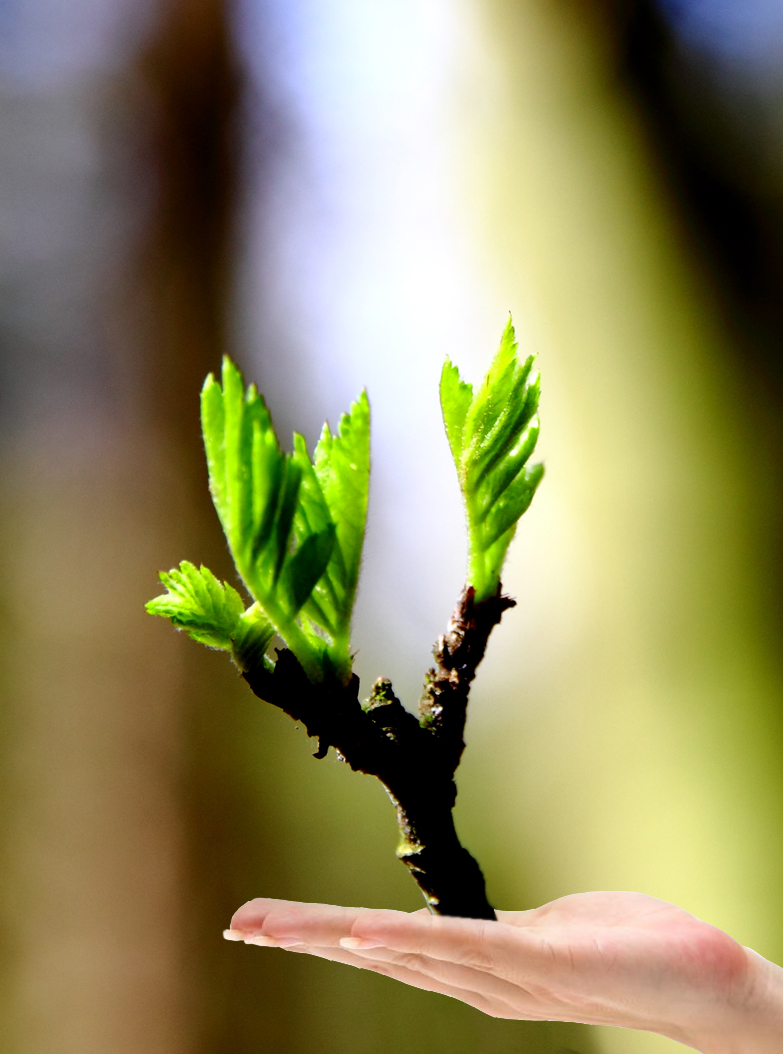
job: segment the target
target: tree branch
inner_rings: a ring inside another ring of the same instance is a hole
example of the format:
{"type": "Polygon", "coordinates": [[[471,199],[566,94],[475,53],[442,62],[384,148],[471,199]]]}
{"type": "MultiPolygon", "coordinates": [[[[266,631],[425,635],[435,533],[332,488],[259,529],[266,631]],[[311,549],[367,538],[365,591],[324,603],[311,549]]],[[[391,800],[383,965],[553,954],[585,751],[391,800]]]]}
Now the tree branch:
{"type": "Polygon", "coordinates": [[[273,671],[259,666],[242,674],[255,694],[301,722],[309,735],[320,742],[315,757],[324,758],[330,746],[355,770],[380,778],[395,805],[402,841],[397,854],[417,881],[431,910],[438,914],[491,919],[496,915],[486,898],[484,878],[477,862],[460,843],[451,816],[457,792],[454,776],[464,748],[463,736],[470,685],[484,655],[490,632],[515,601],[500,593],[476,605],[473,588],[466,588],[461,595],[445,635],[439,638],[434,653],[436,664],[427,674],[424,693],[419,707],[420,721],[402,706],[387,679],[378,679],[367,702],[359,703],[359,679],[354,674],[348,684],[310,682],[291,650],[280,650],[273,671]]]}
{"type": "Polygon", "coordinates": [[[423,724],[433,729],[453,762],[453,771],[458,765],[465,745],[463,739],[469,692],[478,667],[484,656],[489,636],[492,630],[500,621],[505,610],[516,606],[516,600],[502,594],[500,584],[496,594],[480,604],[475,603],[474,587],[466,587],[461,594],[450,620],[447,633],[439,638],[434,653],[436,666],[427,673],[419,710],[423,724]]]}

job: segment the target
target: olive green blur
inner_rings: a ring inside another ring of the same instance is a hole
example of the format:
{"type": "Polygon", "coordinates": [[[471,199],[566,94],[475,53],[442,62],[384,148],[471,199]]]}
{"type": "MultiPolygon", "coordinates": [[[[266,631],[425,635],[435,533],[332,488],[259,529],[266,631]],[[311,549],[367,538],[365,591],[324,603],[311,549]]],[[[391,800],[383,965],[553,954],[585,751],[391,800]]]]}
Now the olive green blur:
{"type": "MultiPolygon", "coordinates": [[[[209,496],[199,432],[198,394],[203,378],[232,347],[233,259],[239,251],[237,155],[243,127],[241,64],[223,0],[169,0],[151,31],[133,36],[124,59],[36,89],[0,84],[0,120],[10,160],[0,179],[0,197],[18,220],[3,251],[2,460],[2,837],[0,1022],[7,1054],[559,1054],[675,1054],[676,1044],[653,1036],[573,1025],[496,1021],[453,1001],[303,956],[223,942],[220,936],[239,904],[258,895],[417,909],[418,892],[393,856],[397,828],[382,788],[316,749],[285,715],[255,699],[228,662],[143,612],[162,571],[186,557],[237,584],[209,496]]],[[[459,0],[468,27],[462,89],[451,113],[460,220],[470,228],[482,296],[498,330],[511,307],[524,350],[538,353],[546,476],[510,550],[503,585],[520,602],[495,633],[473,694],[456,816],[461,837],[482,864],[493,904],[523,908],[583,889],[634,889],[673,901],[777,961],[783,961],[783,699],[780,595],[782,405],[772,355],[754,354],[753,297],[732,299],[732,268],[713,261],[691,200],[669,165],[677,145],[659,132],[672,115],[623,63],[630,16],[650,4],[579,0],[459,0]]],[[[757,192],[749,179],[731,200],[753,202],[758,223],[773,232],[780,187],[757,192]]],[[[492,344],[459,367],[479,378],[490,363],[492,344]]],[[[438,367],[449,349],[431,348],[438,367]]]]}

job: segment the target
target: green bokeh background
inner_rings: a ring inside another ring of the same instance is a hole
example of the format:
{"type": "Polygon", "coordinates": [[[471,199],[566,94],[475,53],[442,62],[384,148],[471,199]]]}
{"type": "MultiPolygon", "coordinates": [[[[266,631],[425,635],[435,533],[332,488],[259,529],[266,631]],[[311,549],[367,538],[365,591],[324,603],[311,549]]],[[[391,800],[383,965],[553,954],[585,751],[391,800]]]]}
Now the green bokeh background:
{"type": "MultiPolygon", "coordinates": [[[[415,909],[419,895],[394,857],[394,816],[381,787],[330,758],[316,764],[304,732],[252,696],[222,656],[200,648],[142,614],[158,569],[196,558],[224,577],[232,573],[207,495],[196,424],[200,380],[231,344],[233,289],[243,75],[229,10],[216,0],[180,0],[160,9],[154,28],[111,65],[90,70],[67,87],[4,88],[2,116],[13,156],[0,191],[24,233],[33,216],[44,232],[32,250],[20,235],[3,256],[5,410],[2,489],[3,730],[2,1011],[9,1054],[479,1054],[659,1054],[681,1048],[660,1037],[572,1025],[494,1021],[454,1002],[332,964],[223,942],[219,934],[238,905],[255,895],[415,909]]],[[[624,27],[638,4],[506,0],[463,0],[472,57],[448,117],[459,215],[468,232],[487,316],[498,334],[510,305],[541,358],[546,479],[512,549],[504,585],[520,602],[496,633],[474,692],[457,811],[459,831],[486,871],[491,898],[502,908],[530,906],[585,889],[634,889],[677,903],[776,961],[782,961],[783,707],[780,626],[780,402],[773,357],[754,346],[754,306],[731,297],[731,271],[712,258],[655,130],[650,100],[621,60],[624,27]]],[[[736,182],[779,251],[779,183],[736,182]]],[[[289,414],[312,380],[291,366],[289,414]]],[[[404,680],[419,677],[419,656],[396,656],[404,680]]],[[[481,373],[493,349],[478,347],[467,372],[481,373]]],[[[362,661],[385,661],[378,639],[362,661]]],[[[433,371],[449,348],[432,347],[433,371]]]]}

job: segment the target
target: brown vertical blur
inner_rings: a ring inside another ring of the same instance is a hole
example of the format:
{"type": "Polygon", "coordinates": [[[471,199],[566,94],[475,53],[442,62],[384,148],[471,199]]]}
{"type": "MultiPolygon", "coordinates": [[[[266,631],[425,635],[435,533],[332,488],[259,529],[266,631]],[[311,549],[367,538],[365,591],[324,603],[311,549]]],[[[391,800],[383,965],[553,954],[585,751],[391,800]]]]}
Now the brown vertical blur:
{"type": "MultiPolygon", "coordinates": [[[[139,64],[143,86],[149,91],[150,157],[157,178],[156,200],[141,261],[141,276],[155,329],[153,340],[143,353],[146,398],[157,425],[174,436],[189,460],[198,457],[199,436],[195,396],[207,371],[216,368],[225,349],[226,299],[230,281],[229,240],[237,156],[236,127],[239,79],[223,0],[170,0],[160,28],[139,64]]],[[[202,476],[200,458],[195,465],[202,476]]]]}
{"type": "MultiPolygon", "coordinates": [[[[228,576],[228,563],[208,501],[199,447],[198,390],[206,372],[218,366],[224,343],[238,79],[223,0],[174,0],[156,11],[133,53],[55,79],[0,83],[6,157],[0,185],[9,238],[3,257],[3,454],[2,501],[4,645],[3,652],[3,830],[4,1049],[17,1054],[150,1054],[259,1050],[257,1040],[242,1041],[242,1006],[257,1014],[257,989],[275,983],[229,955],[219,931],[271,863],[258,857],[263,820],[255,806],[253,772],[237,745],[255,739],[256,708],[223,658],[194,647],[143,613],[143,602],[156,593],[155,571],[190,555],[228,576]]],[[[267,1027],[274,1036],[274,1000],[268,1000],[267,1027]]],[[[73,19],[92,16],[76,6],[73,19]]]]}
{"type": "MultiPolygon", "coordinates": [[[[181,521],[171,525],[172,547],[161,562],[168,567],[188,553],[226,578],[235,577],[208,497],[198,422],[198,392],[208,370],[218,370],[221,354],[226,352],[227,304],[231,280],[230,249],[239,147],[237,132],[240,81],[228,25],[228,5],[222,0],[172,0],[153,43],[139,62],[144,85],[150,94],[152,160],[158,180],[156,204],[140,261],[140,282],[149,304],[153,338],[143,352],[145,411],[169,450],[177,472],[187,481],[187,501],[177,495],[170,509],[181,521]]],[[[233,955],[219,936],[235,908],[257,888],[270,864],[261,857],[263,822],[257,807],[258,777],[240,749],[257,739],[257,707],[224,659],[182,641],[181,733],[185,751],[181,773],[183,847],[182,878],[178,905],[182,958],[179,967],[186,989],[187,1049],[204,1054],[258,1050],[259,1012],[263,1006],[265,1030],[273,1037],[281,1026],[275,1027],[274,978],[266,976],[268,961],[245,962],[233,955]],[[242,727],[242,717],[250,719],[251,727],[242,727]]],[[[172,634],[163,622],[154,628],[161,639],[172,634]]]]}

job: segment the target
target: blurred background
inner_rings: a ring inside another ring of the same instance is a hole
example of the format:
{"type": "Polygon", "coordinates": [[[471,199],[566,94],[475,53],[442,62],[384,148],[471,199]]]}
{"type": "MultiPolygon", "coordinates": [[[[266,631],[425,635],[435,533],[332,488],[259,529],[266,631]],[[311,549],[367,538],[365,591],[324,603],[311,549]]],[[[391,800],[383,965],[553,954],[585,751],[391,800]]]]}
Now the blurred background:
{"type": "Polygon", "coordinates": [[[266,395],[281,434],[301,429],[311,443],[366,384],[374,411],[374,473],[366,557],[354,637],[363,684],[387,674],[410,707],[463,579],[464,540],[457,488],[439,418],[436,377],[447,353],[476,381],[486,368],[511,310],[523,348],[540,354],[545,481],[513,547],[504,584],[520,602],[496,633],[473,695],[456,817],[463,839],[483,864],[495,904],[522,908],[585,889],[635,889],[675,902],[777,961],[783,961],[783,356],[783,7],[769,0],[16,0],[0,4],[0,332],[1,737],[0,1016],[8,1054],[263,1054],[662,1054],[682,1047],[648,1034],[488,1019],[463,1005],[335,965],[224,942],[220,933],[242,901],[264,895],[416,909],[420,896],[395,858],[395,818],[381,787],[330,758],[316,763],[303,731],[252,696],[228,662],[143,614],[158,572],[188,557],[231,579],[233,574],[207,494],[197,419],[200,382],[228,350],[266,395]]]}

